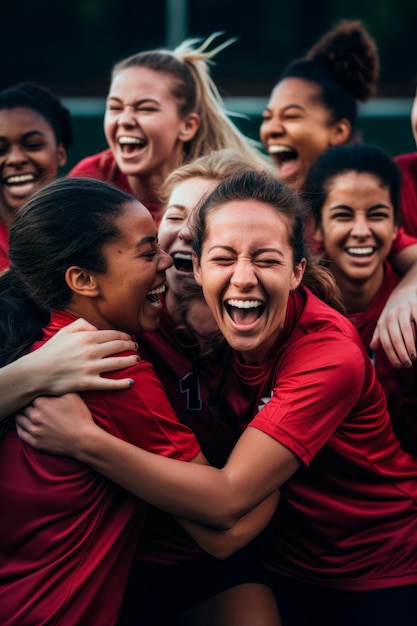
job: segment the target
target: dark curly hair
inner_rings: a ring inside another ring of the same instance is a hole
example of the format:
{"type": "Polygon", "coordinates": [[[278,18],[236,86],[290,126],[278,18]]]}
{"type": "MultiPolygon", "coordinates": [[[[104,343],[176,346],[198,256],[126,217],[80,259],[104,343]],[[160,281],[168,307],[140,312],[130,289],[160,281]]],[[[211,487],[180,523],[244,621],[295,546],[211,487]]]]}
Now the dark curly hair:
{"type": "Polygon", "coordinates": [[[74,139],[73,129],[70,111],[63,105],[60,99],[45,87],[29,82],[24,82],[8,88],[0,92],[0,110],[21,107],[27,108],[38,112],[50,124],[54,131],[55,137],[58,144],[62,143],[67,150],[72,147],[74,139]]]}
{"type": "Polygon", "coordinates": [[[379,57],[377,47],[372,37],[360,21],[341,20],[336,26],[321,37],[317,43],[312,46],[305,56],[290,63],[283,71],[279,80],[292,77],[299,78],[315,83],[320,87],[319,97],[322,104],[327,107],[332,117],[332,122],[345,118],[351,123],[352,135],[356,125],[358,113],[358,101],[365,101],[375,94],[379,71],[379,57]]]}

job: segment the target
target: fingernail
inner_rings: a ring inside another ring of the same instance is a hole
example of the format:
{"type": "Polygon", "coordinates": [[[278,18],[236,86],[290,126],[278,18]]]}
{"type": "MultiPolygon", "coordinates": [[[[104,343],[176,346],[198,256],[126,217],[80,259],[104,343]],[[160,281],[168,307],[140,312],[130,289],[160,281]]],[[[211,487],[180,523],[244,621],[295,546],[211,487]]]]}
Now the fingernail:
{"type": "Polygon", "coordinates": [[[411,360],[415,360],[416,358],[416,354],[414,353],[410,353],[409,356],[411,360]]]}
{"type": "Polygon", "coordinates": [[[134,385],[134,381],[132,380],[129,381],[129,386],[133,386],[134,385]]]}
{"type": "Polygon", "coordinates": [[[406,368],[410,368],[412,365],[413,364],[409,361],[405,361],[404,363],[403,361],[403,366],[406,368]]]}
{"type": "Polygon", "coordinates": [[[136,359],[137,362],[140,362],[141,360],[139,356],[137,356],[136,359]]]}
{"type": "Polygon", "coordinates": [[[138,343],[135,342],[134,346],[135,344],[135,350],[138,350],[139,348],[139,347],[138,343]]]}

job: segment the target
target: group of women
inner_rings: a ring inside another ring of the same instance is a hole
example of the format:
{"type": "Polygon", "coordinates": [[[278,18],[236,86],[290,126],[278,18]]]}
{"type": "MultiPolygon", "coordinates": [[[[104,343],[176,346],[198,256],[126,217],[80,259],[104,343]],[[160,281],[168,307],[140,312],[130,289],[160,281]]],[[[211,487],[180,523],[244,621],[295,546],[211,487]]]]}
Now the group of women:
{"type": "Polygon", "coordinates": [[[341,22],[305,55],[286,69],[271,94],[259,134],[272,163],[231,124],[207,69],[209,40],[197,49],[188,41],[176,50],[139,53],[114,66],[104,124],[109,150],[80,162],[67,177],[54,180],[70,143],[57,122],[24,100],[0,101],[0,140],[5,146],[1,160],[1,214],[11,267],[0,276],[0,363],[1,421],[0,488],[3,514],[0,521],[0,616],[3,624],[91,624],[304,626],[310,623],[354,625],[415,624],[417,617],[417,488],[415,406],[415,298],[408,288],[416,279],[417,241],[398,224],[402,184],[397,164],[381,149],[353,142],[357,101],[373,94],[378,75],[378,54],[374,43],[360,22],[341,22]],[[52,174],[35,154],[48,138],[54,149],[52,174]],[[7,117],[24,120],[9,138],[7,117]]]}

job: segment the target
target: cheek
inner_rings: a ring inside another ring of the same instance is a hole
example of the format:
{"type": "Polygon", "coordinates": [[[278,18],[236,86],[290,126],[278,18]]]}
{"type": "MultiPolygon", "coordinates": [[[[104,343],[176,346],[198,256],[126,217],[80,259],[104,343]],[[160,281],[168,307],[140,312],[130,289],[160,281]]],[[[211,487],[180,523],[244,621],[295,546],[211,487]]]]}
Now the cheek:
{"type": "Polygon", "coordinates": [[[105,135],[108,140],[109,137],[109,132],[110,134],[115,125],[115,120],[109,116],[105,115],[104,120],[103,126],[105,135]]]}
{"type": "Polygon", "coordinates": [[[158,240],[161,247],[164,251],[168,252],[170,248],[177,239],[179,230],[177,227],[175,230],[168,228],[165,230],[164,228],[160,228],[158,232],[158,240]]]}

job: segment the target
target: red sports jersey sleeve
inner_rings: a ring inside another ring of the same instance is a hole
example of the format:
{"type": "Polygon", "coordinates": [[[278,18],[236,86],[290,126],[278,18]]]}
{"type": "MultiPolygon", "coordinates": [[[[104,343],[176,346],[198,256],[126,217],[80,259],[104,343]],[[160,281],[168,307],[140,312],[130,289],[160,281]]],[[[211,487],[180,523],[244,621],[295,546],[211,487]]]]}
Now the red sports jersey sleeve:
{"type": "Polygon", "coordinates": [[[352,590],[380,588],[417,583],[417,467],[415,458],[403,451],[393,432],[383,392],[361,340],[351,323],[306,291],[291,296],[284,330],[263,366],[247,366],[236,360],[235,367],[241,378],[257,390],[253,412],[259,411],[249,426],[260,429],[294,452],[305,463],[283,487],[281,500],[274,518],[256,542],[262,563],[273,572],[315,585],[352,590]]]}

